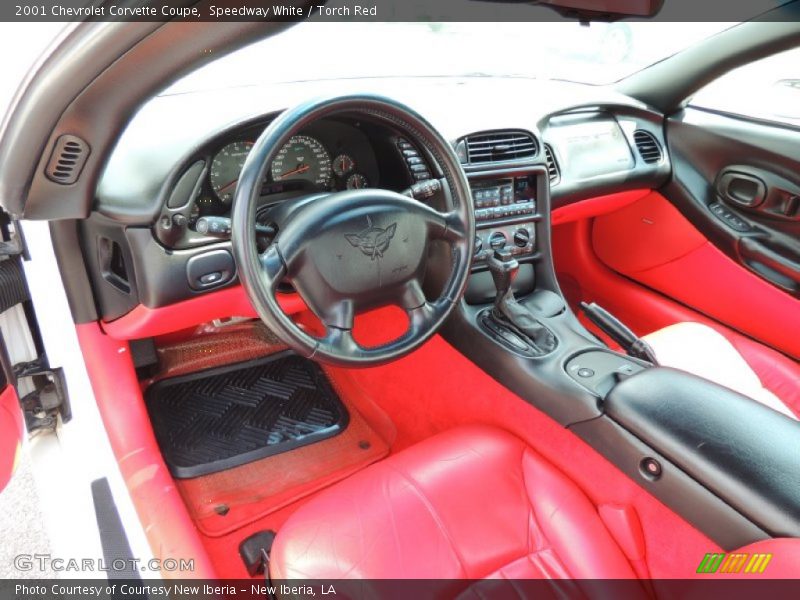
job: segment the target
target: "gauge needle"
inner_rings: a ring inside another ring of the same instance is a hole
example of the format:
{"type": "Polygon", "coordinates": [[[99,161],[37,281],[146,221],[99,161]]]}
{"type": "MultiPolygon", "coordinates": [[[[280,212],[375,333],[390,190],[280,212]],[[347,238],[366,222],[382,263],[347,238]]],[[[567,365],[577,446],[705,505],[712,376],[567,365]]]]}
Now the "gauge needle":
{"type": "Polygon", "coordinates": [[[217,193],[220,194],[227,190],[238,183],[238,179],[235,179],[227,184],[220,188],[217,193]]]}
{"type": "Polygon", "coordinates": [[[309,165],[303,164],[294,169],[284,173],[280,175],[278,179],[283,179],[290,175],[303,173],[309,170],[309,165]]]}

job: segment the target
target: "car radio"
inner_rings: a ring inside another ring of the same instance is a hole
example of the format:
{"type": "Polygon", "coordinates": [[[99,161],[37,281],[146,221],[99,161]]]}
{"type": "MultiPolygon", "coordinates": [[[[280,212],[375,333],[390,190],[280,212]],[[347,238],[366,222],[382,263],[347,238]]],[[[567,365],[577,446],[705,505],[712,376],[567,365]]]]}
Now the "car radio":
{"type": "Polygon", "coordinates": [[[496,249],[507,248],[519,258],[535,253],[535,229],[533,225],[536,213],[536,175],[495,179],[479,179],[470,181],[472,193],[477,231],[475,243],[475,262],[483,261],[488,253],[496,249]]]}

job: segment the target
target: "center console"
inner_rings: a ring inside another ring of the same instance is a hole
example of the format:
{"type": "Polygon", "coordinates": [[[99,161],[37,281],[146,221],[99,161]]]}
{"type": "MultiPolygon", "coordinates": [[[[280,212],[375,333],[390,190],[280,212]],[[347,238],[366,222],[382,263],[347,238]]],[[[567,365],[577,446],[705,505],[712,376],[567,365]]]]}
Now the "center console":
{"type": "Polygon", "coordinates": [[[464,298],[443,328],[444,336],[484,370],[517,394],[565,425],[601,416],[598,397],[589,382],[578,381],[566,373],[564,365],[578,354],[591,350],[612,353],[581,325],[565,301],[557,282],[550,253],[550,222],[549,177],[545,165],[530,164],[521,168],[467,169],[476,215],[477,240],[471,275],[464,298]]]}
{"type": "Polygon", "coordinates": [[[475,215],[476,235],[471,277],[465,295],[468,304],[479,304],[492,302],[496,295],[495,287],[488,269],[488,259],[496,250],[507,250],[520,264],[519,274],[514,278],[512,290],[518,294],[529,294],[536,285],[536,262],[541,256],[538,245],[540,236],[539,225],[542,220],[539,198],[541,192],[539,176],[528,168],[481,171],[469,173],[469,177],[475,215]]]}
{"type": "Polygon", "coordinates": [[[776,535],[800,535],[798,491],[800,487],[800,471],[784,449],[795,447],[800,437],[800,426],[747,398],[679,371],[660,369],[645,344],[611,315],[591,303],[582,307],[588,318],[616,340],[629,354],[613,350],[585,328],[564,298],[557,281],[550,248],[550,202],[547,166],[530,163],[527,167],[465,168],[471,185],[477,228],[476,248],[466,293],[441,331],[446,340],[505,387],[579,436],[635,481],[727,550],[776,535]],[[771,447],[769,431],[781,431],[783,449],[771,447]],[[761,470],[780,468],[786,481],[773,471],[765,478],[761,470]]]}

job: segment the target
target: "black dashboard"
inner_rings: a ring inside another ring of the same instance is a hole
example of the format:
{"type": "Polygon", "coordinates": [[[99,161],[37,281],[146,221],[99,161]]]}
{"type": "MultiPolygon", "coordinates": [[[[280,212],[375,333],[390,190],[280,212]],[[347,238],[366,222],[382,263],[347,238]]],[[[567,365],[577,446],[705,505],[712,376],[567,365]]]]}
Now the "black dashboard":
{"type": "MultiPolygon", "coordinates": [[[[660,187],[668,179],[671,167],[663,136],[663,116],[620,94],[568,83],[496,80],[477,80],[393,82],[391,89],[380,89],[381,82],[370,82],[370,87],[417,108],[451,141],[471,184],[477,231],[476,247],[467,301],[483,302],[493,288],[483,260],[488,252],[500,246],[509,247],[523,266],[519,283],[532,286],[539,266],[548,258],[550,210],[574,202],[627,189],[660,187]],[[534,86],[540,94],[526,95],[534,86]]],[[[150,308],[161,307],[234,284],[237,278],[227,238],[197,230],[199,218],[229,216],[239,173],[252,143],[281,111],[265,112],[263,106],[289,105],[314,94],[300,86],[284,99],[272,87],[268,97],[225,90],[223,103],[219,94],[155,98],[136,118],[121,139],[99,185],[96,204],[90,218],[81,222],[81,241],[101,314],[106,321],[118,318],[140,304],[150,308]],[[262,107],[248,115],[248,106],[262,107]]],[[[309,125],[283,147],[266,170],[261,199],[264,208],[299,196],[356,187],[374,187],[400,192],[421,179],[437,178],[438,167],[430,157],[387,126],[358,116],[336,115],[309,125]]]]}

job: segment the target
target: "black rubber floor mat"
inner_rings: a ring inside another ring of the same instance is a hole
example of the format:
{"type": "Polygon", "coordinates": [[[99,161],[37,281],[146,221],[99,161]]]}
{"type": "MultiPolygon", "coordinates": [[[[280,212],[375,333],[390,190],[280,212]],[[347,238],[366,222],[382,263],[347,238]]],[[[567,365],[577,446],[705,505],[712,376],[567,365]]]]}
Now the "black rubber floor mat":
{"type": "Polygon", "coordinates": [[[156,437],[165,460],[173,475],[178,478],[191,478],[227,469],[331,437],[342,431],[347,425],[348,414],[320,367],[315,363],[288,351],[255,360],[160,381],[147,389],[146,402],[156,437]]]}

